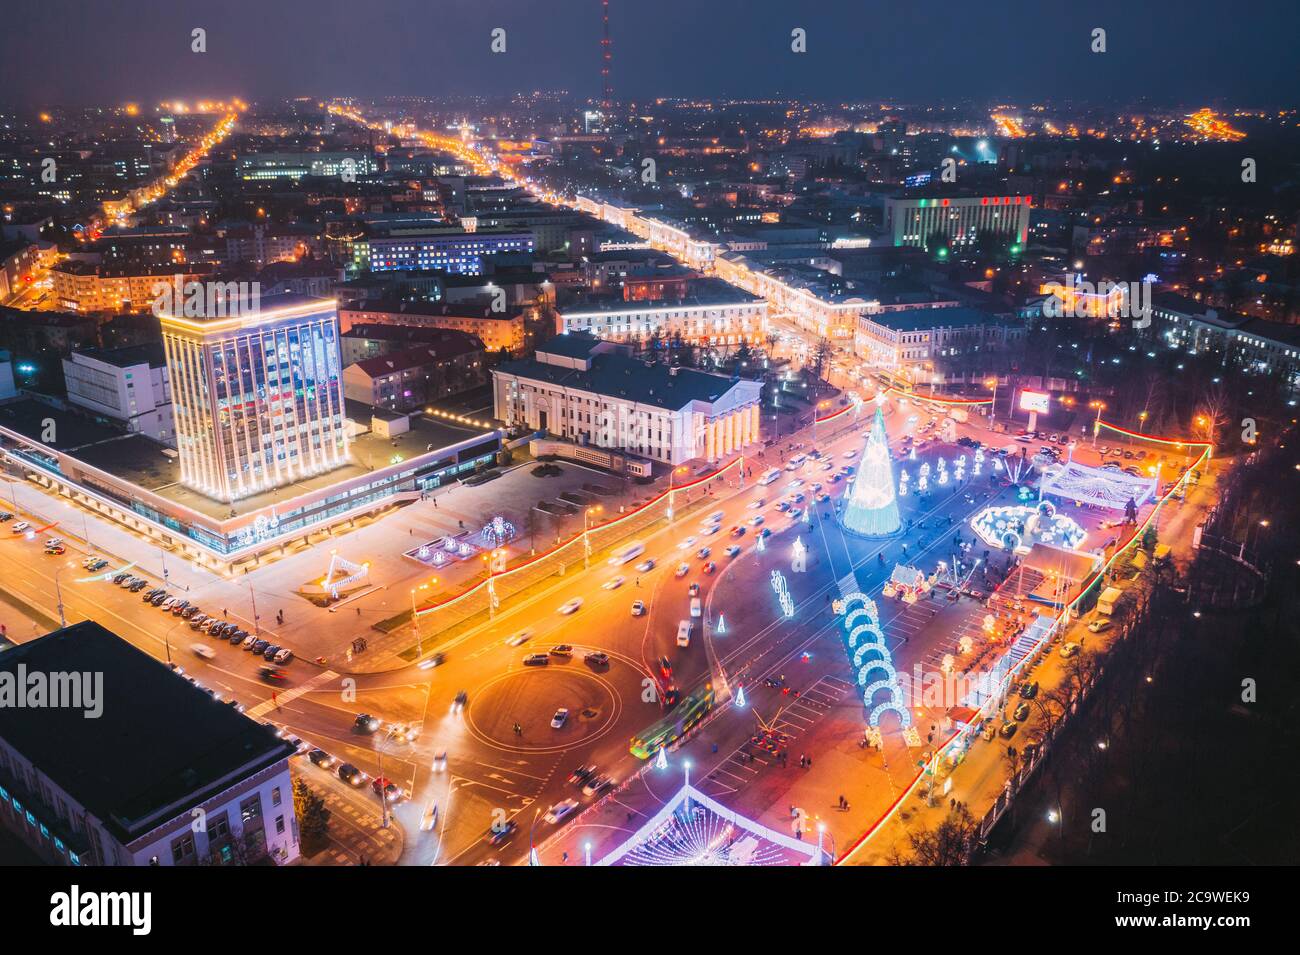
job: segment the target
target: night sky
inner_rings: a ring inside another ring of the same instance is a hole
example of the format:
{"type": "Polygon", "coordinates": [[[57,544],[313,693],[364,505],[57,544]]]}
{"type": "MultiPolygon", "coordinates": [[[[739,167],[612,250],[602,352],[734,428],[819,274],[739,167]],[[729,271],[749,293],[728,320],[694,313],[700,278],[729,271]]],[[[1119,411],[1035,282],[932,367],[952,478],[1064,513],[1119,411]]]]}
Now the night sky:
{"type": "MultiPolygon", "coordinates": [[[[885,0],[611,0],[616,97],[786,95],[809,99],[930,101],[1068,99],[1094,102],[1223,103],[1231,105],[1295,105],[1300,87],[1294,44],[1300,33],[1299,0],[1089,0],[988,0],[980,2],[885,0]],[[790,29],[799,26],[808,32],[808,54],[790,53],[790,29]],[[1107,28],[1109,53],[1090,53],[1090,30],[1107,28]]],[[[106,0],[5,0],[0,45],[0,102],[37,105],[237,96],[250,100],[293,95],[500,94],[541,89],[599,96],[599,0],[106,0]],[[505,55],[489,53],[489,32],[499,25],[509,32],[505,55]],[[208,53],[190,53],[190,29],[208,30],[208,53]]]]}

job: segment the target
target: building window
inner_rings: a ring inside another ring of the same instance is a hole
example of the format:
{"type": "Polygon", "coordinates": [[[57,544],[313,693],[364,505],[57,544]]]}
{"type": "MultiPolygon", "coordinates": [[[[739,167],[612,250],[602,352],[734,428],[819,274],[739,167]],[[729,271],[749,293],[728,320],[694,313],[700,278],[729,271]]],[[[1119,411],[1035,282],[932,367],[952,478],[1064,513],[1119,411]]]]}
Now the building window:
{"type": "Polygon", "coordinates": [[[273,806],[279,806],[281,803],[281,791],[279,787],[275,787],[272,791],[272,802],[273,806]]]}

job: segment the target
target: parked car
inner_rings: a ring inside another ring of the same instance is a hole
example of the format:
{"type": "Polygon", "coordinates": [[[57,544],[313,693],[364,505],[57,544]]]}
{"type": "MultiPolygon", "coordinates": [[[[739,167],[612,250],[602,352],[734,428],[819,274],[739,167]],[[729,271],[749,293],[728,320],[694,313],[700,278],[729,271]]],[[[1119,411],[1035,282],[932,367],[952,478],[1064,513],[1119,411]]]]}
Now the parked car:
{"type": "Polygon", "coordinates": [[[1093,621],[1087,625],[1088,632],[1099,633],[1108,629],[1113,625],[1109,619],[1101,618],[1093,621]]]}
{"type": "Polygon", "coordinates": [[[1062,658],[1070,658],[1077,654],[1080,648],[1078,644],[1074,643],[1067,643],[1061,647],[1059,653],[1062,658]]]}
{"type": "Polygon", "coordinates": [[[1022,722],[1026,720],[1030,713],[1030,708],[1028,702],[1021,702],[1016,708],[1013,713],[1013,718],[1018,722],[1022,722]]]}
{"type": "Polygon", "coordinates": [[[253,654],[259,656],[263,654],[266,648],[270,645],[268,640],[263,639],[255,639],[250,648],[253,654]]]}
{"type": "Polygon", "coordinates": [[[1018,728],[1018,724],[1014,722],[1004,722],[999,731],[999,735],[1007,739],[1011,738],[1016,732],[1018,728]]]}

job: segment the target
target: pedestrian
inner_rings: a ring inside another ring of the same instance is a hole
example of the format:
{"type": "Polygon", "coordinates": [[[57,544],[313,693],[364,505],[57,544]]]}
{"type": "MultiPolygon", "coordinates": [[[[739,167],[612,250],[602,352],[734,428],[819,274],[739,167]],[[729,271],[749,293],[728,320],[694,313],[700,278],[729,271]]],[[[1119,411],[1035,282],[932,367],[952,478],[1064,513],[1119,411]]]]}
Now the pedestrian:
{"type": "Polygon", "coordinates": [[[357,616],[360,617],[361,615],[361,608],[357,606],[356,610],[357,616]]]}
{"type": "Polygon", "coordinates": [[[562,853],[562,864],[567,864],[568,859],[568,855],[567,851],[562,853]]]}

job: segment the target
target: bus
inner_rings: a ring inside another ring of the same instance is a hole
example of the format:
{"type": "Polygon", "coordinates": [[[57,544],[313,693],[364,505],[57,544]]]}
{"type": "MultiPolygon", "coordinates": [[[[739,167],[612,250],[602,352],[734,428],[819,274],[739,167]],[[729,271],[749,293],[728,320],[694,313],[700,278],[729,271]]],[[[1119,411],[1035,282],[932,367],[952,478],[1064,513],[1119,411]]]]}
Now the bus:
{"type": "Polygon", "coordinates": [[[781,469],[773,468],[765,472],[758,482],[762,486],[770,485],[781,477],[781,469]]]}
{"type": "Polygon", "coordinates": [[[646,548],[642,542],[634,542],[627,545],[615,552],[614,556],[610,558],[608,562],[610,566],[615,566],[627,563],[644,552],[646,548]]]}
{"type": "Polygon", "coordinates": [[[630,753],[640,759],[647,759],[657,754],[659,750],[672,744],[687,734],[714,706],[715,694],[711,682],[706,681],[701,687],[687,696],[669,713],[631,740],[630,753]]]}

